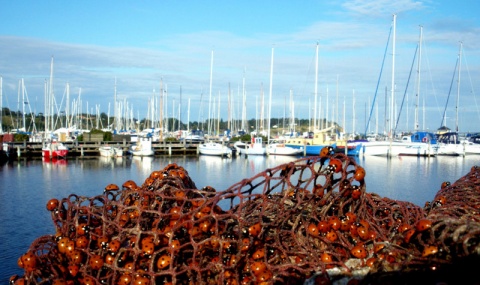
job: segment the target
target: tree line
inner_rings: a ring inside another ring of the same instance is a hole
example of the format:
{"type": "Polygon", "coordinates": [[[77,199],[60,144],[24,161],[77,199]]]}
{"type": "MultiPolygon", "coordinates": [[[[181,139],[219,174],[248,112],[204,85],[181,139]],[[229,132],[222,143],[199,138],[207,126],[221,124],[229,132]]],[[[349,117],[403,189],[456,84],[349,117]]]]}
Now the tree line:
{"type": "MultiPolygon", "coordinates": [[[[187,130],[185,129],[207,131],[207,124],[211,125],[216,134],[221,134],[230,127],[230,131],[239,131],[239,126],[246,125],[248,129],[242,130],[248,133],[252,131],[267,131],[268,122],[264,120],[263,124],[259,124],[259,120],[252,118],[242,124],[241,120],[234,120],[230,122],[223,119],[213,119],[201,122],[197,121],[185,122],[180,121],[176,118],[171,117],[165,119],[162,126],[170,131],[187,130]],[[260,126],[264,125],[263,130],[260,126]]],[[[1,109],[2,131],[6,133],[17,131],[25,126],[24,132],[29,133],[41,132],[45,130],[45,123],[46,117],[41,113],[25,113],[25,115],[20,111],[14,111],[5,107],[1,109]]],[[[115,118],[103,112],[98,115],[100,116],[84,113],[76,116],[75,124],[77,129],[87,130],[98,129],[108,129],[113,123],[115,118]]],[[[306,132],[313,128],[313,124],[312,120],[306,119],[294,119],[295,125],[291,127],[288,119],[282,118],[273,118],[269,120],[272,133],[283,132],[290,132],[294,130],[301,133],[306,132]]],[[[139,120],[134,118],[136,129],[138,131],[153,126],[158,128],[158,122],[152,122],[146,118],[139,120]]],[[[53,118],[55,125],[55,129],[63,127],[67,127],[67,117],[63,114],[56,114],[53,118]]],[[[333,125],[325,119],[321,119],[320,125],[327,126],[333,125]]],[[[337,129],[342,129],[335,123],[333,123],[337,129]]]]}

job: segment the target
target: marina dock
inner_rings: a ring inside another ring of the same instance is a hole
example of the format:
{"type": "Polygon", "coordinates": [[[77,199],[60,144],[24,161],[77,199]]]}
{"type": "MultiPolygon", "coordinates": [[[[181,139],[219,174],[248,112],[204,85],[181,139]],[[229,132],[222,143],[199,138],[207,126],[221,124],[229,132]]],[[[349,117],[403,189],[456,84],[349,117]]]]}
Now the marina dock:
{"type": "MultiPolygon", "coordinates": [[[[99,156],[99,148],[106,145],[123,148],[125,155],[134,142],[119,142],[115,141],[107,142],[84,142],[74,141],[72,142],[63,142],[63,144],[69,148],[68,157],[90,157],[99,156]]],[[[166,156],[177,155],[198,155],[199,153],[198,149],[199,143],[197,142],[152,142],[152,146],[155,156],[168,155],[166,156]]],[[[25,142],[11,142],[5,143],[8,147],[10,153],[14,153],[17,157],[42,157],[42,142],[25,142]]],[[[7,151],[7,150],[4,144],[4,150],[7,151]]]]}

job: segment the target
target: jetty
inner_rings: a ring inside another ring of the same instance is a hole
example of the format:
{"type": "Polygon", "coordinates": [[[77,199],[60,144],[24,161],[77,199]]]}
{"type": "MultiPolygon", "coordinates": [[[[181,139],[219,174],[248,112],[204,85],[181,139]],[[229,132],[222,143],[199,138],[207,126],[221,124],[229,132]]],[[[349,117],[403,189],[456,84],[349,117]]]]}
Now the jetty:
{"type": "MultiPolygon", "coordinates": [[[[67,157],[90,157],[99,156],[99,147],[108,145],[115,147],[121,147],[124,151],[125,154],[134,143],[134,142],[125,141],[93,142],[89,141],[85,142],[78,141],[62,142],[69,150],[67,157]]],[[[159,156],[164,155],[168,156],[177,155],[193,155],[191,156],[199,155],[199,142],[152,142],[152,146],[155,156],[159,156]]],[[[8,151],[18,157],[28,157],[32,158],[37,157],[42,157],[42,142],[32,142],[25,141],[21,142],[4,142],[3,147],[5,151],[8,151]]]]}

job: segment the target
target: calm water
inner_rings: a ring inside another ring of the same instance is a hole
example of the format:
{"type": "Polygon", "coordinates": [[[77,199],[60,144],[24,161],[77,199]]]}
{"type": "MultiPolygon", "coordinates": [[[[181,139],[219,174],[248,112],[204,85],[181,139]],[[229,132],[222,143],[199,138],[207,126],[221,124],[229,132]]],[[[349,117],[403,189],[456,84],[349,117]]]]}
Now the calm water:
{"type": "MultiPolygon", "coordinates": [[[[61,199],[73,193],[83,196],[93,196],[101,194],[105,186],[111,183],[121,184],[130,179],[140,184],[152,171],[162,169],[168,164],[174,162],[186,169],[198,188],[211,186],[220,191],[225,189],[244,178],[248,178],[263,170],[297,159],[292,157],[240,157],[229,159],[203,156],[195,157],[181,157],[130,158],[106,159],[102,158],[79,160],[72,159],[61,163],[46,163],[39,160],[16,162],[10,165],[0,166],[0,195],[1,199],[0,214],[0,284],[7,284],[9,277],[14,274],[23,274],[16,264],[19,256],[24,253],[35,239],[42,235],[54,233],[54,227],[49,213],[44,206],[51,197],[61,199]]],[[[443,181],[455,181],[469,172],[472,165],[480,165],[480,156],[468,156],[464,157],[445,157],[427,158],[405,157],[389,159],[377,157],[360,158],[356,161],[366,169],[367,175],[365,179],[368,192],[374,192],[382,196],[405,201],[409,201],[421,206],[427,201],[431,201],[443,181]]]]}

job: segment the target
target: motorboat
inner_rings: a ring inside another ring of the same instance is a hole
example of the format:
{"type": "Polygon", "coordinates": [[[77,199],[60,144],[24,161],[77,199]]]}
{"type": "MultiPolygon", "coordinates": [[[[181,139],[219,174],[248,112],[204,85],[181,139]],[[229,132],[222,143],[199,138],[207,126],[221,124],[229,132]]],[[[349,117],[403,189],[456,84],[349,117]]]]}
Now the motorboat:
{"type": "Polygon", "coordinates": [[[236,150],[239,155],[266,155],[266,148],[263,144],[263,140],[262,137],[252,137],[251,142],[252,143],[247,143],[239,141],[235,142],[234,146],[236,150]]]}
{"type": "Polygon", "coordinates": [[[133,144],[130,148],[128,152],[134,156],[152,156],[154,155],[154,151],[152,147],[152,142],[149,140],[140,140],[133,144]]]}
{"type": "Polygon", "coordinates": [[[42,157],[46,158],[47,159],[64,159],[67,157],[68,153],[68,149],[64,144],[60,142],[53,141],[51,142],[47,142],[42,148],[42,157]]]}
{"type": "Polygon", "coordinates": [[[445,132],[437,132],[437,138],[438,146],[437,153],[438,155],[457,156],[465,156],[465,143],[463,143],[459,140],[458,133],[451,131],[445,132]]]}
{"type": "Polygon", "coordinates": [[[285,141],[277,140],[271,140],[267,146],[266,147],[266,151],[267,155],[291,155],[289,156],[302,155],[303,153],[303,147],[297,148],[292,147],[288,146],[285,145],[285,141]]]}
{"type": "Polygon", "coordinates": [[[204,155],[219,156],[231,157],[232,155],[232,149],[229,147],[223,144],[214,142],[205,142],[207,143],[203,143],[199,144],[198,149],[200,154],[204,155]]]}
{"type": "Polygon", "coordinates": [[[363,141],[347,141],[347,144],[337,144],[336,148],[333,150],[337,153],[344,153],[348,156],[359,156],[361,150],[363,145],[362,146],[363,141]]]}
{"type": "Polygon", "coordinates": [[[290,147],[299,149],[304,147],[304,153],[307,155],[311,155],[315,156],[319,155],[321,150],[325,147],[330,147],[336,148],[338,144],[345,143],[345,141],[341,141],[337,139],[337,133],[331,133],[329,132],[335,128],[331,127],[325,129],[314,132],[309,132],[306,136],[302,137],[291,138],[286,140],[285,145],[290,147]]]}
{"type": "Polygon", "coordinates": [[[480,134],[476,134],[472,135],[468,135],[465,141],[463,142],[465,146],[465,153],[466,155],[473,154],[480,154],[480,134]]]}
{"type": "Polygon", "coordinates": [[[107,145],[99,147],[99,150],[100,156],[105,157],[122,157],[123,155],[123,149],[120,147],[115,147],[107,145]]]}

